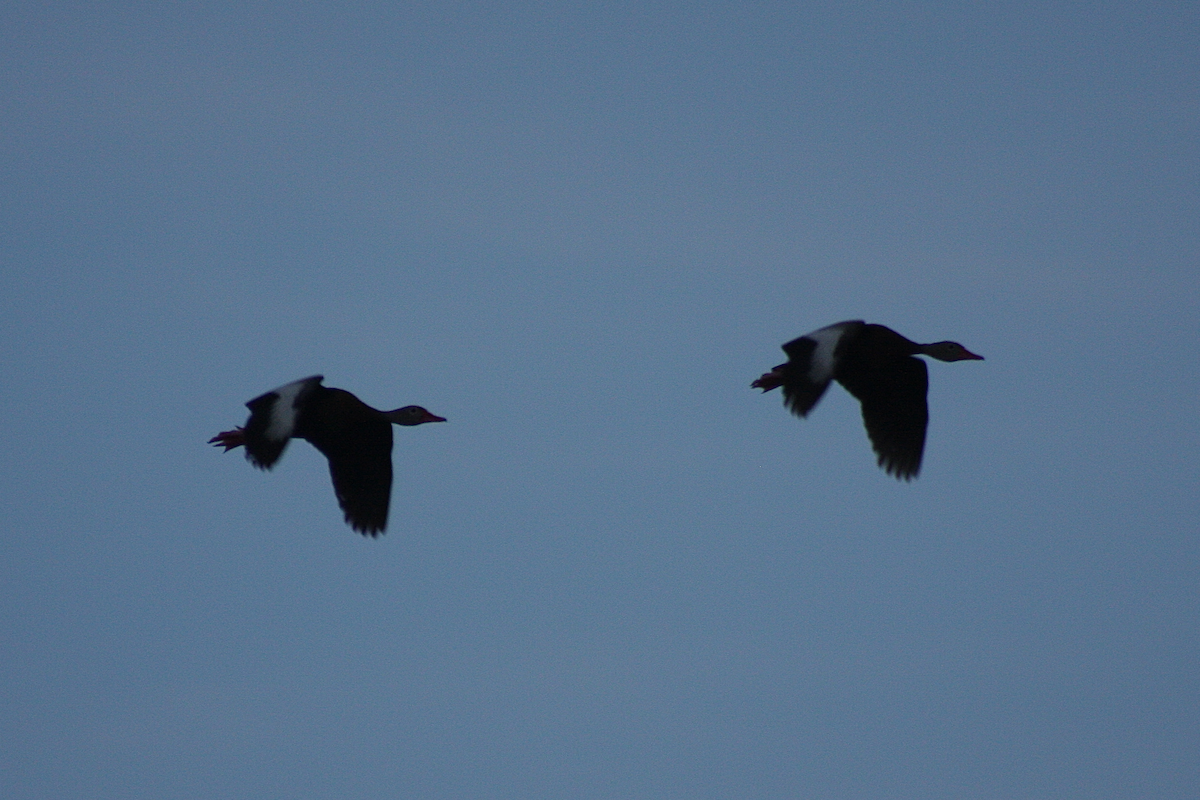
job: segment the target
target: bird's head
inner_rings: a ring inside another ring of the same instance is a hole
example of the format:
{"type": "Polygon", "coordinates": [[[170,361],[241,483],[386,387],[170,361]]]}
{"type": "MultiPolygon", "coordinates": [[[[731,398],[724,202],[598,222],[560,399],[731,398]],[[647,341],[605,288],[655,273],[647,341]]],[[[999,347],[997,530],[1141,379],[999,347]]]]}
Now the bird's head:
{"type": "Polygon", "coordinates": [[[445,418],[435,415],[420,406],[412,405],[388,412],[384,415],[394,424],[406,426],[413,426],[431,422],[444,422],[445,418]]]}
{"type": "Polygon", "coordinates": [[[972,353],[959,343],[950,341],[943,341],[922,346],[921,352],[936,359],[948,362],[963,360],[984,360],[982,356],[972,353]]]}

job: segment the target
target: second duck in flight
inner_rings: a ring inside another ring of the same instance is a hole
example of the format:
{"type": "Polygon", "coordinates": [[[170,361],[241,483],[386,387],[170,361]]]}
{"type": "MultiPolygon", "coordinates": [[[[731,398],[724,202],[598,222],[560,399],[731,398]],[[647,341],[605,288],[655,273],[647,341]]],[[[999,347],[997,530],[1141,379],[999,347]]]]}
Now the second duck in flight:
{"type": "Polygon", "coordinates": [[[928,420],[927,396],[928,380],[926,364],[914,355],[926,355],[943,361],[984,360],[954,341],[917,344],[885,326],[854,320],[830,325],[786,343],[781,347],[790,359],[754,381],[751,386],[766,392],[782,386],[784,404],[797,416],[806,417],[822,396],[831,380],[836,380],[860,401],[864,423],[881,468],[898,479],[912,480],[920,470],[928,420]]]}

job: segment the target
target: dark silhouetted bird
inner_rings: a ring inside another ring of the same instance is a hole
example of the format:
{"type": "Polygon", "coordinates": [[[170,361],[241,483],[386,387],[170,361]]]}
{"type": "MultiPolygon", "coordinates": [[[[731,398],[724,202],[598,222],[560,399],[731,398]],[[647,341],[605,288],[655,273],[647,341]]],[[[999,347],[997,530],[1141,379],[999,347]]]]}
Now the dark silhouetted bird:
{"type": "Polygon", "coordinates": [[[833,324],[788,342],[781,347],[790,359],[754,381],[752,387],[769,391],[782,386],[785,405],[797,416],[805,417],[819,401],[831,380],[836,380],[860,401],[865,426],[882,469],[899,479],[911,480],[919,473],[928,422],[927,394],[928,380],[926,364],[914,355],[926,355],[942,361],[983,360],[956,342],[944,341],[928,344],[915,343],[885,326],[854,320],[833,324]]]}
{"type": "Polygon", "coordinates": [[[390,411],[381,411],[368,406],[348,391],[321,386],[323,376],[312,376],[286,385],[253,399],[246,404],[252,413],[244,426],[220,433],[209,442],[227,451],[245,445],[247,459],[259,469],[270,470],[281,456],[290,438],[305,438],[327,457],[335,493],[347,523],[363,535],[377,536],[386,529],[392,480],[392,424],[411,426],[446,420],[419,406],[408,406],[390,411]]]}

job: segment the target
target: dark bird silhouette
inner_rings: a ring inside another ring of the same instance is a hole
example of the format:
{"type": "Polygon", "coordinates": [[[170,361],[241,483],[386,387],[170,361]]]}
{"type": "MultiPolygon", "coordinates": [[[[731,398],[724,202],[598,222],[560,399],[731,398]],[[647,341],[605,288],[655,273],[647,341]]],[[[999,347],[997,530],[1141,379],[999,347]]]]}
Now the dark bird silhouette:
{"type": "Polygon", "coordinates": [[[281,456],[290,438],[305,438],[327,457],[335,493],[347,523],[363,535],[378,536],[386,529],[392,480],[392,424],[411,426],[446,420],[419,406],[408,406],[390,411],[381,411],[368,406],[348,391],[322,386],[323,376],[311,376],[288,384],[245,403],[252,413],[244,426],[220,433],[208,442],[229,450],[245,445],[247,459],[257,468],[270,470],[281,456]]]}
{"type": "Polygon", "coordinates": [[[790,359],[754,381],[751,386],[766,392],[782,386],[785,405],[797,416],[806,417],[822,396],[831,380],[836,380],[860,401],[865,426],[878,459],[878,465],[898,479],[912,480],[920,470],[928,420],[927,398],[928,380],[926,362],[912,356],[925,355],[947,362],[984,359],[955,342],[943,341],[930,344],[917,344],[885,326],[854,320],[833,324],[788,342],[781,347],[790,359]]]}

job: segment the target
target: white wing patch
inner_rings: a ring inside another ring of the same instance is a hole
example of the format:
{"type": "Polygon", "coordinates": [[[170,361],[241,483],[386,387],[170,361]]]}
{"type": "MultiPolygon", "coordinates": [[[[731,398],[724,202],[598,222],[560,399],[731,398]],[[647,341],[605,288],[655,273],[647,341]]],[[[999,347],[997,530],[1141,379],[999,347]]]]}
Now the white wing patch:
{"type": "Polygon", "coordinates": [[[839,323],[812,332],[805,337],[815,342],[816,346],[812,353],[807,377],[813,383],[819,385],[825,385],[831,380],[836,364],[835,356],[838,343],[848,327],[848,323],[839,323]]]}
{"type": "MultiPolygon", "coordinates": [[[[290,438],[294,429],[298,414],[297,401],[302,393],[315,379],[305,378],[288,384],[275,390],[276,399],[270,410],[270,422],[264,434],[266,438],[272,441],[281,441],[290,438]]],[[[319,378],[315,380],[319,383],[319,378]]]]}

